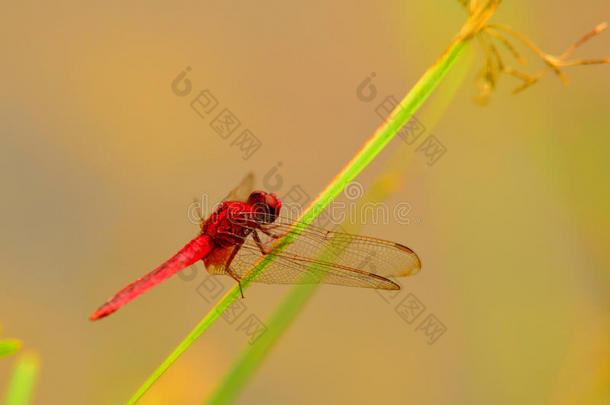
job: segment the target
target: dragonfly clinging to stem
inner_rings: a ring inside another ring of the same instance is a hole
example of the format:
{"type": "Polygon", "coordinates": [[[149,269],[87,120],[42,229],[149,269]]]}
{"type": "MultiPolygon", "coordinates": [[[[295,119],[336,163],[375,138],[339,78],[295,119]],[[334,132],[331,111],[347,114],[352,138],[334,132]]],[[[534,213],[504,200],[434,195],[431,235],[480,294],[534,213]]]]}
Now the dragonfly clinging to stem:
{"type": "Polygon", "coordinates": [[[401,287],[389,278],[407,276],[420,272],[421,263],[417,255],[409,248],[398,243],[375,238],[331,231],[309,225],[296,224],[279,216],[282,204],[277,195],[261,191],[245,192],[252,189],[253,177],[250,173],[227,197],[207,219],[201,218],[199,234],[166,262],[118,292],[90,316],[90,320],[97,320],[110,314],[159,283],[200,260],[204,262],[208,273],[228,275],[238,283],[241,291],[241,279],[263,255],[268,254],[276,240],[292,232],[298,233],[296,239],[282,250],[268,266],[252,281],[271,284],[287,284],[320,283],[390,290],[397,290],[401,287]]]}

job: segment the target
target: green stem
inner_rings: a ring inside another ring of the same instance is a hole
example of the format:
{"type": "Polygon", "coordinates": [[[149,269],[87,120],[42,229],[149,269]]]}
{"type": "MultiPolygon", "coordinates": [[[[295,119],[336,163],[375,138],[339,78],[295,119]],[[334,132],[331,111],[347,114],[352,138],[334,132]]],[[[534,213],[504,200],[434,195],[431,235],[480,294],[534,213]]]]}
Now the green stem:
{"type": "Polygon", "coordinates": [[[22,355],[17,360],[6,394],[5,405],[25,405],[30,404],[34,387],[38,374],[40,366],[40,362],[37,354],[30,352],[22,355]]]}
{"type": "MultiPolygon", "coordinates": [[[[212,405],[229,403],[236,397],[269,352],[275,345],[279,338],[294,321],[306,304],[317,290],[318,285],[296,285],[289,292],[265,323],[267,331],[258,337],[255,344],[247,346],[233,363],[219,384],[205,402],[206,405],[212,405]]],[[[404,155],[404,150],[399,149],[391,159],[382,172],[386,173],[380,177],[368,188],[366,193],[359,202],[355,212],[368,201],[382,202],[399,187],[399,182],[394,175],[398,172],[404,172],[407,162],[404,155]]],[[[437,115],[439,114],[438,110],[444,110],[450,100],[463,81],[470,65],[470,63],[460,68],[459,77],[450,87],[445,89],[445,98],[441,100],[437,99],[437,115]]],[[[357,233],[359,225],[351,223],[343,223],[341,232],[357,233]]],[[[425,120],[428,131],[438,119],[425,120]]]]}
{"type": "MultiPolygon", "coordinates": [[[[472,35],[466,35],[462,32],[431,68],[427,70],[421,78],[392,112],[387,120],[379,127],[375,133],[348,163],[345,167],[314,200],[296,221],[303,225],[310,224],[316,217],[374,158],[390,141],[400,129],[411,117],[435,88],[467,46],[472,35]]],[[[144,383],[127,403],[133,404],[142,397],[152,385],[209,326],[215,321],[224,310],[240,296],[239,288],[236,284],[210,311],[144,383]]],[[[244,277],[241,284],[243,289],[248,288],[254,278],[264,270],[286,246],[298,236],[299,230],[304,226],[300,226],[294,231],[277,241],[274,249],[268,254],[262,257],[256,264],[244,277]]],[[[265,334],[274,332],[268,331],[265,334]]]]}
{"type": "Polygon", "coordinates": [[[312,297],[317,285],[313,284],[307,285],[299,285],[292,289],[269,319],[266,325],[269,325],[264,333],[258,337],[256,343],[243,353],[237,360],[228,372],[220,384],[205,402],[206,405],[230,403],[237,395],[248,380],[250,376],[285,329],[290,325],[291,321],[298,313],[300,309],[312,297]]]}
{"type": "Polygon", "coordinates": [[[0,357],[7,356],[13,354],[18,351],[21,347],[21,342],[17,339],[2,339],[4,340],[0,340],[0,357]]]}

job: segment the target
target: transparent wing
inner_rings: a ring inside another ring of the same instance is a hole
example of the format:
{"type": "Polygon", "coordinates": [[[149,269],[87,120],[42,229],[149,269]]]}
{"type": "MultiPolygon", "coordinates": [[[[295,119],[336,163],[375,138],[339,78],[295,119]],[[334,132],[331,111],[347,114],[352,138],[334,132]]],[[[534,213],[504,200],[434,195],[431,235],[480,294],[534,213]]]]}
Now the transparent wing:
{"type": "MultiPolygon", "coordinates": [[[[282,252],[274,260],[254,281],[270,284],[315,284],[322,283],[346,286],[393,290],[400,289],[398,285],[392,281],[381,276],[368,272],[317,259],[297,255],[292,253],[282,252]]],[[[231,265],[231,269],[238,278],[242,278],[262,254],[257,247],[246,241],[231,265]]]]}
{"type": "Polygon", "coordinates": [[[221,201],[235,201],[246,202],[250,194],[253,190],[254,186],[254,174],[251,172],[249,172],[234,189],[229,192],[221,201]]]}
{"type": "MultiPolygon", "coordinates": [[[[254,174],[250,171],[240,182],[240,183],[222,198],[219,203],[226,201],[233,201],[246,202],[250,194],[253,190],[254,184],[254,174]]],[[[211,213],[209,208],[206,203],[204,211],[204,204],[196,200],[193,201],[195,210],[194,214],[198,217],[201,226],[205,220],[211,213]]],[[[188,215],[191,215],[190,210],[188,215]]]]}
{"type": "MultiPolygon", "coordinates": [[[[299,233],[295,241],[286,247],[255,281],[274,284],[322,283],[383,289],[399,289],[398,285],[386,278],[412,275],[420,271],[421,265],[419,258],[412,250],[400,244],[375,238],[325,230],[314,226],[292,225],[289,220],[278,218],[272,225],[257,224],[256,232],[261,236],[262,251],[269,251],[277,237],[290,233],[299,233]]],[[[238,278],[242,277],[261,256],[261,247],[251,235],[244,242],[240,250],[231,264],[231,270],[238,278]]],[[[220,260],[208,269],[211,273],[220,274],[224,273],[224,263],[220,260]]]]}
{"type": "Polygon", "coordinates": [[[274,224],[263,228],[274,234],[298,233],[295,242],[288,246],[286,251],[305,256],[314,257],[316,252],[322,249],[329,252],[330,260],[338,264],[348,267],[365,270],[384,277],[402,277],[415,274],[421,270],[421,262],[418,256],[410,248],[398,243],[372,237],[351,234],[326,230],[312,225],[307,226],[299,224],[293,226],[290,221],[279,217],[274,224]]]}

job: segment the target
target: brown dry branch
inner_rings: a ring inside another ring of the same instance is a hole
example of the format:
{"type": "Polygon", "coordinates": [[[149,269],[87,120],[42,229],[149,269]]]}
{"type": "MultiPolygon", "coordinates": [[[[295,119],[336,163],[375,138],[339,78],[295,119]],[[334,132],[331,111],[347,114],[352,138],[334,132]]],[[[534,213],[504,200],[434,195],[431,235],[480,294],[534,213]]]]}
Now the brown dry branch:
{"type": "MultiPolygon", "coordinates": [[[[569,46],[561,55],[557,56],[544,52],[531,41],[511,27],[505,25],[485,23],[470,30],[469,34],[476,36],[485,54],[485,62],[475,79],[475,84],[479,91],[474,100],[480,104],[487,104],[502,74],[507,74],[518,79],[522,82],[512,90],[514,94],[524,90],[538,82],[550,69],[561,79],[565,86],[567,79],[561,68],[575,66],[608,63],[609,58],[597,59],[586,59],[566,60],[578,47],[593,37],[604,31],[609,26],[605,23],[600,24],[569,46]],[[519,41],[537,55],[544,62],[545,67],[534,74],[527,73],[517,69],[505,63],[500,51],[496,44],[501,45],[502,49],[506,51],[523,66],[527,64],[510,39],[519,41]]],[[[482,9],[486,3],[475,0],[468,1],[464,0],[458,0],[470,15],[482,9]]]]}

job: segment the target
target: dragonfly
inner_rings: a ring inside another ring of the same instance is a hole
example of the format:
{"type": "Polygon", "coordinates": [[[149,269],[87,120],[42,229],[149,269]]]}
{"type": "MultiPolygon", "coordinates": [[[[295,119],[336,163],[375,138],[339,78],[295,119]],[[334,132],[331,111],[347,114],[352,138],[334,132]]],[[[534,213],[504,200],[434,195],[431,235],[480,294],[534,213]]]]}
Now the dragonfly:
{"type": "Polygon", "coordinates": [[[275,243],[284,236],[296,233],[294,240],[277,253],[274,259],[253,281],[270,284],[329,284],[387,290],[399,290],[401,286],[390,278],[413,275],[421,271],[421,261],[414,251],[401,244],[376,238],[332,231],[323,228],[291,221],[279,215],[283,204],[275,194],[262,191],[252,191],[253,177],[250,173],[204,221],[200,213],[200,229],[199,234],[173,256],[154,270],[128,285],[110,298],[88,318],[93,321],[106,317],[132,300],[173,275],[201,260],[211,275],[226,275],[237,281],[242,296],[241,280],[261,257],[273,251],[275,243]]]}

